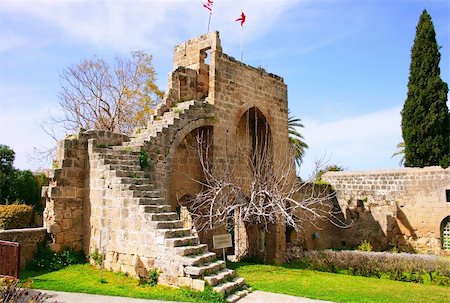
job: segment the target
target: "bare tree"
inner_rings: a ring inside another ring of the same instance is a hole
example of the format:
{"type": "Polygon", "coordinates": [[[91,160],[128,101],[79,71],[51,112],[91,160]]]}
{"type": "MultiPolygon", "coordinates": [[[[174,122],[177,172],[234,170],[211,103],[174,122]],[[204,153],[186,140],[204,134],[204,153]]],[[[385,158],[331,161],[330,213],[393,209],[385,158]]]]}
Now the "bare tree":
{"type": "Polygon", "coordinates": [[[60,81],[59,103],[63,112],[63,117],[52,119],[57,125],[61,126],[67,131],[73,132],[80,128],[107,130],[126,134],[130,134],[136,127],[145,125],[153,111],[155,104],[163,95],[155,83],[155,73],[151,62],[152,56],[140,51],[132,53],[131,59],[116,57],[112,67],[101,58],[95,57],[85,60],[62,71],[60,81]]]}
{"type": "Polygon", "coordinates": [[[198,231],[205,230],[213,230],[220,226],[225,226],[231,222],[241,222],[247,226],[257,226],[259,233],[259,250],[262,254],[265,246],[265,234],[271,224],[283,224],[293,227],[296,231],[300,231],[306,222],[320,229],[320,222],[328,221],[339,227],[349,226],[342,219],[340,210],[333,203],[334,192],[324,186],[319,186],[312,182],[301,181],[295,174],[295,154],[293,150],[282,159],[274,160],[271,137],[267,126],[252,125],[253,130],[247,129],[251,143],[246,146],[237,146],[236,150],[226,152],[226,159],[219,164],[215,163],[211,153],[212,143],[208,136],[200,132],[197,136],[197,146],[195,147],[204,176],[204,180],[193,180],[201,184],[201,190],[184,203],[191,215],[194,226],[198,231]]]}

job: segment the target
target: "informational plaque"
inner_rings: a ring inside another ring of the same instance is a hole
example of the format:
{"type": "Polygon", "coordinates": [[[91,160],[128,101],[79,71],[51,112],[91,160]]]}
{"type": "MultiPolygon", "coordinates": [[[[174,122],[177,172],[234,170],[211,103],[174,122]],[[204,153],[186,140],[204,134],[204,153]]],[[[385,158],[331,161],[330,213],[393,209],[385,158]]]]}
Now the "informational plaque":
{"type": "Polygon", "coordinates": [[[214,235],[213,238],[213,243],[214,249],[222,249],[230,247],[232,247],[232,239],[231,234],[223,234],[219,235],[214,235]]]}

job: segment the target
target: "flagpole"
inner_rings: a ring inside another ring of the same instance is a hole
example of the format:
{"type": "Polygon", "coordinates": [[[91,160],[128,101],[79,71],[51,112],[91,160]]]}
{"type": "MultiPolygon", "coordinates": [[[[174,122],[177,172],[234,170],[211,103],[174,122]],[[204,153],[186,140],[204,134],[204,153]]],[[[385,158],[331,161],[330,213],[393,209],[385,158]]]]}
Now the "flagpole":
{"type": "Polygon", "coordinates": [[[208,24],[207,33],[209,33],[210,29],[211,15],[213,14],[211,13],[210,12],[209,17],[208,24]]]}
{"type": "Polygon", "coordinates": [[[243,27],[241,24],[241,50],[240,57],[240,61],[243,62],[243,27]]]}

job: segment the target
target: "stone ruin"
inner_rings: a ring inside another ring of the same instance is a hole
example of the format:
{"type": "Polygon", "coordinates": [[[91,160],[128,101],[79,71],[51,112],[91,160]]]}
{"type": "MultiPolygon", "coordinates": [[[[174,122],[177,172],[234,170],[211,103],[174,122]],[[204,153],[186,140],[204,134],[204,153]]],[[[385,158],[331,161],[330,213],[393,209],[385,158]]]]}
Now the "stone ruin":
{"type": "MultiPolygon", "coordinates": [[[[223,233],[224,229],[199,235],[193,233],[188,220],[180,220],[180,216],[186,217],[185,209],[181,209],[179,201],[200,189],[199,184],[193,181],[201,172],[199,161],[185,144],[200,130],[207,130],[211,135],[215,163],[219,163],[228,156],[226,146],[236,141],[236,135],[246,127],[243,117],[250,112],[258,115],[269,123],[275,152],[273,157],[283,157],[288,151],[288,119],[287,88],[282,78],[239,62],[222,52],[218,31],[176,45],[174,52],[174,65],[163,102],[145,128],[138,130],[130,137],[105,131],[92,130],[82,131],[57,143],[56,167],[51,174],[49,187],[45,189],[46,205],[44,213],[44,224],[52,238],[51,248],[58,251],[64,248],[81,249],[90,254],[97,250],[104,254],[104,265],[106,269],[143,277],[155,268],[160,271],[159,282],[170,285],[190,287],[202,291],[207,283],[234,302],[247,293],[244,279],[236,276],[235,271],[227,269],[223,260],[212,250],[212,235],[223,233]],[[148,162],[145,168],[141,165],[142,156],[148,162]]],[[[284,226],[275,226],[267,239],[267,255],[269,260],[280,262],[284,261],[285,241],[284,226]]],[[[235,230],[235,238],[247,237],[245,228],[235,230]]],[[[251,248],[241,246],[242,254],[251,248]]]]}
{"type": "MultiPolygon", "coordinates": [[[[218,256],[219,251],[213,251],[212,235],[224,233],[224,229],[198,234],[193,232],[189,217],[179,202],[199,191],[202,172],[197,155],[189,147],[189,143],[199,131],[207,130],[212,143],[214,163],[223,163],[227,157],[227,146],[252,142],[242,142],[241,134],[248,125],[244,117],[250,113],[267,122],[273,145],[273,157],[282,161],[289,152],[287,87],[282,78],[238,61],[222,52],[218,31],[178,44],[174,50],[174,64],[163,103],[145,128],[139,129],[130,137],[105,131],[90,130],[81,132],[58,143],[56,159],[57,168],[51,172],[49,187],[45,189],[46,205],[44,213],[44,224],[52,239],[51,247],[57,251],[64,248],[83,249],[88,255],[97,250],[104,253],[104,265],[106,269],[143,277],[154,268],[160,270],[159,283],[203,290],[206,283],[228,297],[229,301],[236,301],[247,293],[244,279],[237,277],[218,256]],[[143,156],[148,164],[142,167],[143,156]]],[[[272,225],[266,237],[265,252],[269,261],[280,263],[284,261],[287,244],[294,244],[305,249],[352,248],[363,240],[370,240],[377,249],[386,249],[390,246],[407,246],[418,252],[442,253],[443,230],[450,234],[450,188],[449,169],[433,168],[385,172],[349,173],[326,173],[323,178],[334,186],[337,192],[336,204],[343,210],[343,217],[353,228],[341,230],[326,222],[316,225],[305,225],[302,233],[293,232],[283,224],[272,225]]],[[[238,224],[234,230],[234,247],[228,252],[238,257],[251,254],[257,240],[254,233],[238,224]]]]}

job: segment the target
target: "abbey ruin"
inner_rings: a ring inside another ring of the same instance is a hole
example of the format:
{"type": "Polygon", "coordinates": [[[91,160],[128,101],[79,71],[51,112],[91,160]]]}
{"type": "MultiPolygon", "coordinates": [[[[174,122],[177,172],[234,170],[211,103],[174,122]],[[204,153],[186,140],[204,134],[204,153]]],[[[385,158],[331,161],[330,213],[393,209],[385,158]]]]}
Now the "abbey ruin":
{"type": "MultiPolygon", "coordinates": [[[[269,125],[274,159],[283,160],[289,152],[287,87],[282,78],[238,61],[222,52],[218,32],[213,32],[177,45],[174,50],[174,64],[163,103],[145,128],[137,130],[133,137],[95,130],[82,131],[59,142],[56,160],[57,168],[53,170],[50,184],[46,191],[46,208],[44,214],[44,224],[52,238],[51,247],[57,251],[65,247],[83,250],[88,254],[97,250],[105,254],[105,269],[124,272],[136,276],[144,276],[155,267],[161,272],[159,279],[161,283],[203,290],[206,282],[216,290],[226,295],[238,290],[230,300],[236,300],[246,293],[244,280],[225,267],[225,262],[213,251],[212,236],[225,230],[194,234],[187,214],[181,202],[199,190],[203,172],[197,154],[188,147],[200,131],[206,131],[211,141],[213,153],[211,157],[218,168],[225,164],[231,146],[239,145],[251,149],[258,134],[249,139],[245,135],[250,116],[269,125]]],[[[324,178],[337,189],[337,200],[346,220],[354,222],[353,228],[342,230],[331,226],[325,220],[319,228],[308,226],[302,233],[288,232],[283,223],[273,225],[268,232],[264,250],[269,262],[284,262],[287,243],[293,243],[304,248],[350,248],[364,240],[371,240],[378,249],[386,249],[389,245],[410,246],[420,252],[442,253],[442,230],[446,228],[450,212],[449,194],[450,186],[449,169],[432,168],[369,173],[327,173],[324,178]]],[[[234,229],[234,255],[251,254],[257,237],[251,231],[241,226],[234,229]]]]}
{"type": "MultiPolygon", "coordinates": [[[[259,119],[266,119],[270,125],[275,157],[282,157],[288,152],[288,121],[287,88],[282,78],[239,62],[222,52],[218,33],[214,32],[175,46],[174,54],[174,66],[163,103],[146,128],[138,130],[133,138],[104,131],[82,131],[59,142],[56,160],[58,168],[54,170],[46,195],[46,208],[44,214],[44,223],[52,237],[52,248],[56,250],[68,247],[90,253],[97,250],[105,253],[105,268],[143,277],[154,267],[161,271],[159,281],[168,285],[186,286],[202,290],[206,282],[219,292],[227,294],[244,286],[244,280],[235,276],[235,272],[225,268],[225,263],[212,251],[211,234],[207,234],[201,239],[184,226],[176,211],[180,200],[197,189],[199,185],[191,181],[201,173],[198,161],[185,145],[190,137],[195,137],[199,130],[210,130],[212,137],[214,163],[219,163],[227,157],[227,145],[236,141],[240,132],[246,129],[244,116],[250,112],[259,119]],[[142,168],[140,160],[143,153],[149,164],[142,168]]],[[[280,261],[284,260],[285,242],[284,227],[280,224],[267,240],[268,259],[280,261]]],[[[246,294],[243,290],[233,295],[238,297],[246,294]]]]}

